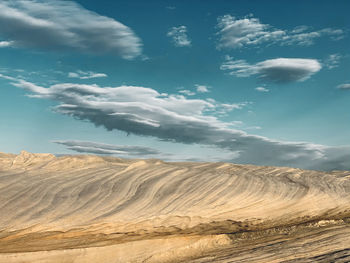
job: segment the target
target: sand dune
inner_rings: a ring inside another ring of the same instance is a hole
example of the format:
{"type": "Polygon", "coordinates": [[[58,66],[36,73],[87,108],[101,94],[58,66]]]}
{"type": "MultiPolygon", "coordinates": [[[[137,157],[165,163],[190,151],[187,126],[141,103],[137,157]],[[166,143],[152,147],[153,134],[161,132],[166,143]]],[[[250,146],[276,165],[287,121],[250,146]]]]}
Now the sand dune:
{"type": "Polygon", "coordinates": [[[50,154],[34,154],[23,151],[20,155],[0,154],[0,262],[181,262],[260,262],[328,262],[332,259],[342,262],[350,262],[350,172],[338,171],[328,173],[289,168],[229,164],[225,163],[168,163],[157,160],[127,160],[109,157],[85,156],[72,156],[56,157],[50,154]]]}

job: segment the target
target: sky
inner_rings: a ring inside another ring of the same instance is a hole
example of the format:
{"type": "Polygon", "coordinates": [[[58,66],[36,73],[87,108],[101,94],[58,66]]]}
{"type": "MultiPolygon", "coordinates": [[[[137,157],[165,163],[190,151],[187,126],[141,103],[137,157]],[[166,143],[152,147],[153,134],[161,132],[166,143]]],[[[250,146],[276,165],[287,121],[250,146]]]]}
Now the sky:
{"type": "Polygon", "coordinates": [[[18,153],[22,150],[58,154],[99,154],[130,158],[157,158],[169,161],[218,161],[248,164],[283,166],[321,170],[350,170],[350,78],[349,1],[342,0],[326,1],[321,0],[299,1],[246,1],[208,0],[174,1],[86,0],[82,1],[48,0],[0,1],[0,151],[18,153]]]}

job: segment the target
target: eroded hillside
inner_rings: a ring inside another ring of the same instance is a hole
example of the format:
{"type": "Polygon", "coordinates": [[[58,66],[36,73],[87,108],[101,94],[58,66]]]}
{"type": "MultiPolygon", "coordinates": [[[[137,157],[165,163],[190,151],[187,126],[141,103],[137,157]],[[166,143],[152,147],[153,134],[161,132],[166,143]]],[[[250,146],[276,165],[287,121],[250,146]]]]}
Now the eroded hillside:
{"type": "Polygon", "coordinates": [[[330,259],[347,263],[350,259],[350,172],[322,172],[280,167],[265,167],[219,163],[168,163],[158,160],[126,160],[117,158],[90,156],[70,156],[56,157],[50,154],[33,154],[23,151],[20,155],[0,154],[0,262],[185,262],[292,262],[326,262],[330,259]]]}

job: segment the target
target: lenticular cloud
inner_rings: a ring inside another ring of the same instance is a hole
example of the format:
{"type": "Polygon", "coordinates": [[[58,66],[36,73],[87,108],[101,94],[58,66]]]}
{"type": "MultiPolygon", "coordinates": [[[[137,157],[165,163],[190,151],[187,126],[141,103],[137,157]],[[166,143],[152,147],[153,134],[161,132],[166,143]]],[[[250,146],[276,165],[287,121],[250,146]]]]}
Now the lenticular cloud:
{"type": "Polygon", "coordinates": [[[14,1],[0,1],[0,24],[5,26],[0,26],[0,36],[8,39],[11,46],[18,47],[25,47],[49,50],[62,50],[75,51],[87,53],[106,53],[120,56],[126,59],[131,59],[140,55],[142,46],[141,41],[129,27],[111,18],[103,16],[88,10],[77,4],[71,1],[43,0],[18,0],[14,1]]]}
{"type": "Polygon", "coordinates": [[[243,60],[235,60],[231,57],[227,57],[226,61],[220,66],[221,70],[228,71],[230,75],[234,75],[238,77],[247,77],[255,75],[259,78],[269,82],[280,83],[286,83],[298,81],[303,81],[307,79],[319,71],[322,67],[318,60],[314,59],[290,58],[279,58],[267,60],[254,64],[250,64],[243,60]]]}
{"type": "Polygon", "coordinates": [[[335,169],[350,169],[350,161],[348,154],[350,150],[350,146],[340,147],[331,147],[304,142],[288,142],[275,140],[260,136],[250,134],[230,127],[230,123],[220,121],[217,117],[207,114],[207,110],[215,110],[216,106],[210,102],[198,99],[188,99],[183,96],[178,96],[158,93],[155,89],[141,87],[125,86],[110,88],[102,88],[96,85],[86,85],[66,83],[54,85],[48,88],[41,87],[29,82],[23,81],[12,81],[15,86],[23,88],[31,92],[30,96],[35,98],[50,99],[59,102],[56,108],[57,112],[83,120],[89,121],[97,126],[102,126],[111,131],[118,130],[143,136],[149,136],[168,141],[191,144],[199,144],[213,146],[236,154],[232,161],[238,163],[249,163],[261,165],[286,166],[314,169],[330,170],[335,169]]]}

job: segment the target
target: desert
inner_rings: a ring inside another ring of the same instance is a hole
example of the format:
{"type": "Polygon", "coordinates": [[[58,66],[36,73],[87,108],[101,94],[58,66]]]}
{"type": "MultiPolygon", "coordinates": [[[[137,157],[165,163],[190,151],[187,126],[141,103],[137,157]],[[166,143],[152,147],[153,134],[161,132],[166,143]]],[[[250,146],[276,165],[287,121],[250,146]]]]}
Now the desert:
{"type": "Polygon", "coordinates": [[[0,262],[8,263],[51,262],[73,263],[88,262],[350,262],[350,172],[344,171],[323,172],[290,168],[231,164],[219,162],[165,162],[154,159],[125,159],[87,155],[74,155],[57,157],[51,154],[35,154],[23,151],[19,155],[0,154],[0,262]]]}

